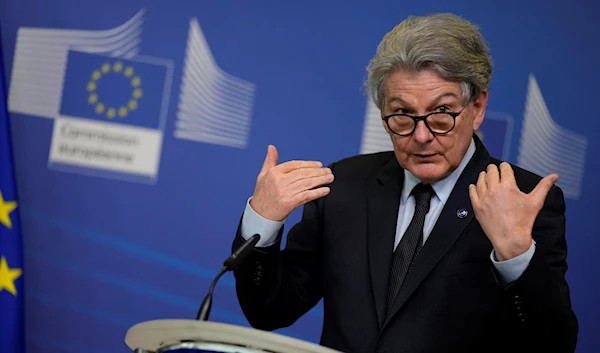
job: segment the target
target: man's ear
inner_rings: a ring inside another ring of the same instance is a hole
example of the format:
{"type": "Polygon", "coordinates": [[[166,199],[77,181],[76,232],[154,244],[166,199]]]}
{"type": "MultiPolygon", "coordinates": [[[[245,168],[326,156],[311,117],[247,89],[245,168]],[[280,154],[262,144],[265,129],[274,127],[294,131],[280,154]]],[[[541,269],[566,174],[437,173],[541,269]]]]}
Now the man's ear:
{"type": "Polygon", "coordinates": [[[487,105],[488,99],[488,91],[484,89],[480,94],[473,102],[473,131],[478,131],[480,127],[483,122],[487,105]]]}

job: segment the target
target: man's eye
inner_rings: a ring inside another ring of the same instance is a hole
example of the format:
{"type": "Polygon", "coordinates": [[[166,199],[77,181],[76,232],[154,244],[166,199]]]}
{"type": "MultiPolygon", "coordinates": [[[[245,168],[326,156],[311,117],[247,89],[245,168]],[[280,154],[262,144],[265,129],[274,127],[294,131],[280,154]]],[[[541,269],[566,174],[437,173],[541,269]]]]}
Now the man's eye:
{"type": "Polygon", "coordinates": [[[450,111],[450,108],[447,106],[438,106],[440,107],[436,108],[436,111],[441,112],[446,112],[450,111]]]}

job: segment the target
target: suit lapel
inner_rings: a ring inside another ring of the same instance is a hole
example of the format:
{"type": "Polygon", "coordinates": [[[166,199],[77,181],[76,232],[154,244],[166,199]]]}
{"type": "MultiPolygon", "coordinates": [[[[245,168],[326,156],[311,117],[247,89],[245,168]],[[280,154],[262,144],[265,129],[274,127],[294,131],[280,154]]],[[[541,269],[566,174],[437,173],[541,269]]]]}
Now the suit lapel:
{"type": "Polygon", "coordinates": [[[390,159],[383,167],[369,186],[367,203],[368,221],[368,250],[371,279],[379,325],[381,326],[385,317],[385,311],[389,272],[392,258],[400,198],[401,189],[403,184],[404,174],[393,154],[390,159]]]}
{"type": "Polygon", "coordinates": [[[487,151],[475,135],[476,152],[457,181],[430,235],[421,250],[395,300],[392,309],[392,314],[388,316],[383,326],[387,325],[390,320],[406,302],[420,284],[435,266],[461,234],[474,217],[474,215],[468,191],[469,185],[477,182],[479,172],[485,169],[491,160],[487,151]],[[462,218],[458,216],[459,210],[467,210],[467,216],[462,218]]]}

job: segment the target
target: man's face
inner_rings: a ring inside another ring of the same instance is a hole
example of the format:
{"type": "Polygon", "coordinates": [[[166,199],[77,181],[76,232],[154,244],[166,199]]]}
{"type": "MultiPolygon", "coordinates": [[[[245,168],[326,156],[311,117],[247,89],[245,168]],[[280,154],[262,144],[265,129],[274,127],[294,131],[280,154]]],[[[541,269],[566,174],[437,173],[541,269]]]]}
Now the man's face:
{"type": "MultiPolygon", "coordinates": [[[[456,123],[452,131],[446,134],[433,134],[425,125],[423,121],[419,121],[413,134],[408,136],[400,136],[391,132],[384,121],[382,121],[392,140],[396,157],[400,165],[425,183],[431,183],[443,179],[454,171],[459,165],[469,146],[473,132],[478,130],[483,121],[485,109],[487,104],[487,91],[484,91],[481,95],[469,103],[456,119],[456,123]]],[[[425,70],[416,74],[402,70],[395,72],[388,77],[384,83],[384,103],[382,116],[398,113],[405,113],[419,116],[438,111],[453,112],[459,112],[463,109],[461,89],[459,83],[445,80],[433,71],[425,70]]]]}

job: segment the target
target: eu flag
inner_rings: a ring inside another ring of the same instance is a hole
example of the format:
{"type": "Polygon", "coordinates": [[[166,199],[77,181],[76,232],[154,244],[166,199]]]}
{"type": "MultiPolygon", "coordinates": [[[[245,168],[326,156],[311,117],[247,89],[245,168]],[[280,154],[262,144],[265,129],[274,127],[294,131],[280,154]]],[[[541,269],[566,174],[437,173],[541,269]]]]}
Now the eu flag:
{"type": "Polygon", "coordinates": [[[155,129],[159,128],[167,71],[167,67],[163,64],[120,58],[116,58],[70,50],[67,57],[67,61],[60,112],[62,116],[85,118],[99,121],[124,124],[155,129]]]}
{"type": "MultiPolygon", "coordinates": [[[[10,138],[6,105],[7,98],[4,86],[4,75],[0,66],[0,353],[24,353],[23,284],[23,258],[18,206],[13,168],[12,151],[10,138]]],[[[0,47],[0,59],[2,58],[1,45],[0,47]]]]}

